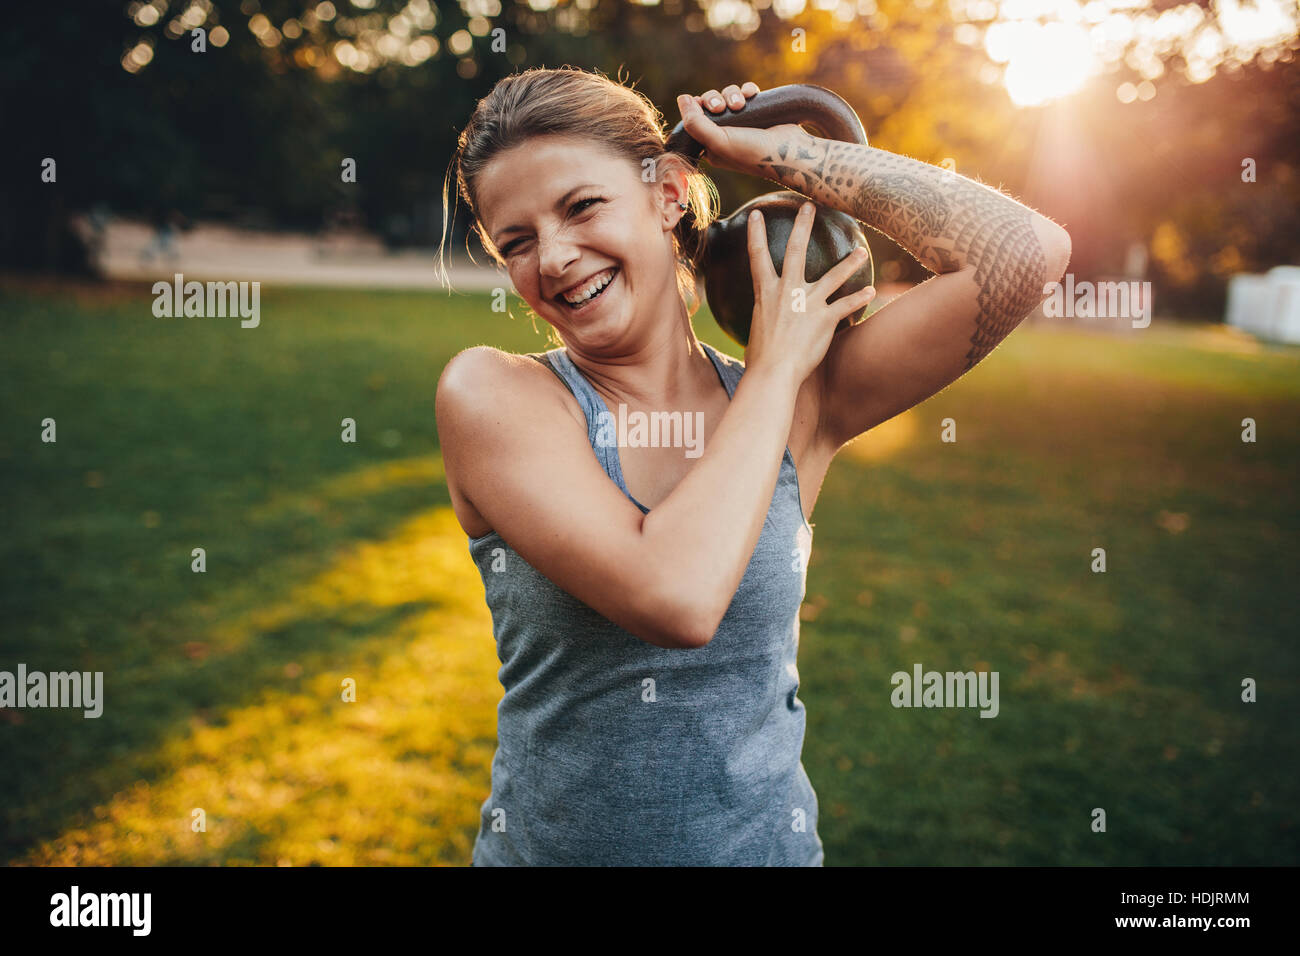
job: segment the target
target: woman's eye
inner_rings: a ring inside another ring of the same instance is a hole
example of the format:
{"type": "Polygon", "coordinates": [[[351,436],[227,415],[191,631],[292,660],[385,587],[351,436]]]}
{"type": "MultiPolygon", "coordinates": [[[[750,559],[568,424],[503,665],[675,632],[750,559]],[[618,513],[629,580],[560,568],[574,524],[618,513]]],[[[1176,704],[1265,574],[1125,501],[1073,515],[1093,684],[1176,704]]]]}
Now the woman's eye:
{"type": "MultiPolygon", "coordinates": [[[[575,202],[570,208],[570,213],[576,213],[585,210],[589,204],[593,204],[606,201],[601,197],[592,197],[575,202]]],[[[526,240],[520,239],[506,246],[501,252],[503,257],[508,257],[518,250],[518,249],[526,240]]]]}

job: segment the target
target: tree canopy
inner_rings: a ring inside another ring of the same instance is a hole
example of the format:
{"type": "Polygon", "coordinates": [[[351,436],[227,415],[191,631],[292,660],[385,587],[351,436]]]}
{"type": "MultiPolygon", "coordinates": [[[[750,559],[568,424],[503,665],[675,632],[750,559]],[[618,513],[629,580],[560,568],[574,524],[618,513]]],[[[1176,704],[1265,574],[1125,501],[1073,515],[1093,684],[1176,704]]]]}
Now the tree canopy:
{"type": "MultiPolygon", "coordinates": [[[[100,205],[116,213],[161,218],[169,212],[258,226],[316,229],[341,220],[362,222],[394,245],[433,245],[442,231],[440,190],[459,128],[497,79],[524,67],[568,64],[601,70],[635,85],[676,123],[675,95],[752,79],[763,87],[807,81],[834,89],[858,109],[873,145],[941,164],[1004,189],[1072,230],[1076,271],[1115,271],[1131,241],[1147,242],[1167,293],[1216,312],[1226,275],[1299,259],[1300,84],[1295,67],[1297,5],[1261,0],[1250,16],[1229,5],[1155,0],[658,0],[439,0],[137,0],[129,3],[11,6],[0,42],[0,67],[12,131],[0,256],[10,268],[84,269],[85,253],[67,225],[70,213],[100,205]],[[356,159],[357,182],[340,181],[343,158],[356,159]],[[57,161],[57,183],[40,181],[44,159],[57,161]]],[[[764,181],[718,173],[726,207],[774,187],[764,181]]],[[[918,264],[881,239],[878,256],[903,276],[924,277],[918,264]]]]}

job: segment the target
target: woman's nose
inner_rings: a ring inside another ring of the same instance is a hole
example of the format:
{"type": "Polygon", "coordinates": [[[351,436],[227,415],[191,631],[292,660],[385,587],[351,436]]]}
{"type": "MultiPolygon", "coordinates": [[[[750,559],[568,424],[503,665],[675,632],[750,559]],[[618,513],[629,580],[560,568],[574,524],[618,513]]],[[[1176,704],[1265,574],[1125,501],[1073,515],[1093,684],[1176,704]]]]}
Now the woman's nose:
{"type": "Polygon", "coordinates": [[[544,275],[559,277],[577,257],[576,247],[566,235],[564,229],[561,228],[538,238],[539,268],[544,275]]]}

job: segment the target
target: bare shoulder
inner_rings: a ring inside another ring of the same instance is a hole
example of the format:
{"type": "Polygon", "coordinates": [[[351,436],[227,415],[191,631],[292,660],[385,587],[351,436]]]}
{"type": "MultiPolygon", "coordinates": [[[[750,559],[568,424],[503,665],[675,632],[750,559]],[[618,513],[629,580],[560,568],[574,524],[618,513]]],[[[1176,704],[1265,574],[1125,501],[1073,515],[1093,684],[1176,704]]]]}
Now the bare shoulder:
{"type": "Polygon", "coordinates": [[[445,403],[454,414],[472,411],[476,408],[489,407],[495,400],[508,399],[518,394],[528,394],[530,384],[536,387],[537,377],[528,374],[529,367],[545,372],[537,362],[524,356],[510,353],[485,345],[462,350],[449,361],[440,375],[436,396],[436,405],[440,410],[445,403]]]}
{"type": "MultiPolygon", "coordinates": [[[[462,351],[450,360],[440,375],[435,397],[435,413],[441,438],[444,429],[455,431],[462,426],[507,428],[522,421],[521,410],[549,411],[581,412],[568,390],[549,368],[527,356],[507,352],[488,346],[476,346],[462,351]]],[[[535,417],[528,415],[531,424],[535,424],[535,417]]]]}
{"type": "Polygon", "coordinates": [[[435,417],[447,485],[454,509],[467,533],[477,536],[492,529],[474,502],[485,482],[491,482],[504,465],[536,453],[535,444],[560,431],[572,430],[576,417],[585,436],[585,420],[573,396],[551,370],[528,356],[510,353],[488,346],[475,346],[454,355],[440,375],[435,397],[435,417]]]}

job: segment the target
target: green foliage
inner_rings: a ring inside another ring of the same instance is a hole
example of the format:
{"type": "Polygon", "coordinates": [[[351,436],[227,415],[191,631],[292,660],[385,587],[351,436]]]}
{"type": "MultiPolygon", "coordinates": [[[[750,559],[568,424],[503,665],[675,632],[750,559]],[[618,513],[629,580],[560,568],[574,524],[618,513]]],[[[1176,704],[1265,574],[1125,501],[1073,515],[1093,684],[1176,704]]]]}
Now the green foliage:
{"type": "MultiPolygon", "coordinates": [[[[491,6],[436,2],[438,53],[420,64],[387,63],[361,73],[340,66],[334,45],[380,31],[406,6],[405,0],[380,0],[364,10],[337,3],[338,16],[264,46],[251,28],[258,17],[282,27],[294,17],[306,22],[308,5],[295,0],[215,0],[206,25],[222,24],[231,41],[205,53],[192,52],[188,35],[165,36],[174,9],[152,26],[137,26],[126,16],[123,4],[16,5],[0,31],[0,77],[12,128],[23,130],[3,159],[0,263],[28,270],[85,271],[90,268],[69,216],[100,203],[114,212],[160,219],[176,209],[188,217],[315,230],[336,222],[363,223],[393,245],[435,246],[443,228],[439,191],[459,133],[476,103],[499,78],[520,68],[566,64],[601,70],[635,85],[663,110],[666,125],[676,124],[675,95],[752,79],[764,87],[810,81],[840,92],[860,112],[873,145],[936,164],[951,159],[957,172],[1003,189],[1069,228],[1080,276],[1119,271],[1131,244],[1177,231],[1187,249],[1185,260],[1152,261],[1151,274],[1168,313],[1216,317],[1223,313],[1225,278],[1300,259],[1300,231],[1295,228],[1300,71],[1282,63],[1257,62],[1189,85],[1175,70],[1175,54],[1156,84],[1157,96],[1125,105],[1116,100],[1116,86],[1142,78],[1124,66],[1042,110],[1014,107],[979,42],[959,43],[951,4],[881,0],[849,24],[811,6],[791,21],[759,12],[753,33],[709,25],[694,0],[666,0],[653,6],[606,0],[587,10],[562,4],[544,13],[516,0],[477,25],[470,51],[451,53],[449,37],[471,25],[471,12],[491,6]],[[144,38],[153,42],[152,60],[131,75],[119,64],[124,51],[144,38]],[[60,162],[57,188],[36,182],[43,157],[60,162]],[[357,160],[358,181],[340,183],[340,161],[357,160]],[[1255,183],[1242,183],[1241,164],[1249,156],[1259,167],[1255,183]],[[504,31],[505,50],[495,50],[482,24],[504,31]]],[[[923,268],[885,238],[872,237],[885,277],[923,280],[923,268]]],[[[719,174],[726,209],[771,188],[769,183],[728,173],[719,174]]],[[[466,232],[464,215],[452,224],[459,240],[466,232]]]]}

